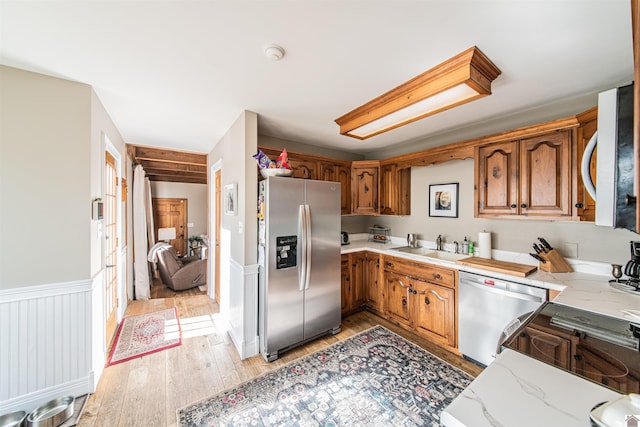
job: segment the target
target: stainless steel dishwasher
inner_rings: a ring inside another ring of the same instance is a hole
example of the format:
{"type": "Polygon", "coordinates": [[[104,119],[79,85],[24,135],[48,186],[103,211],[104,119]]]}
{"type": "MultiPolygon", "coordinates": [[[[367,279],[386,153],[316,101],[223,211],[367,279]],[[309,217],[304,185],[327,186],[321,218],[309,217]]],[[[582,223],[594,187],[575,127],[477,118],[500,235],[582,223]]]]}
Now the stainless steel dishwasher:
{"type": "Polygon", "coordinates": [[[548,291],[544,289],[478,274],[460,271],[459,275],[458,298],[458,349],[466,358],[486,366],[490,364],[495,358],[503,336],[508,336],[510,330],[517,328],[521,321],[548,299],[548,291]]]}

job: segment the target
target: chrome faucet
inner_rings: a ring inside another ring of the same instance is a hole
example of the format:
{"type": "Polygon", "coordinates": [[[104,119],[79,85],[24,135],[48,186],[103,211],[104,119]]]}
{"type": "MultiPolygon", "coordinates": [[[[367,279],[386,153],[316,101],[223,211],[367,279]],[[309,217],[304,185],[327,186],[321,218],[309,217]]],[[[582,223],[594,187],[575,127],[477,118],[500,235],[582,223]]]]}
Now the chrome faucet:
{"type": "Polygon", "coordinates": [[[436,250],[442,250],[443,246],[444,239],[443,239],[441,235],[438,235],[437,239],[436,237],[436,250]]]}
{"type": "Polygon", "coordinates": [[[459,243],[456,241],[452,242],[454,243],[454,253],[457,254],[459,253],[459,243]]]}

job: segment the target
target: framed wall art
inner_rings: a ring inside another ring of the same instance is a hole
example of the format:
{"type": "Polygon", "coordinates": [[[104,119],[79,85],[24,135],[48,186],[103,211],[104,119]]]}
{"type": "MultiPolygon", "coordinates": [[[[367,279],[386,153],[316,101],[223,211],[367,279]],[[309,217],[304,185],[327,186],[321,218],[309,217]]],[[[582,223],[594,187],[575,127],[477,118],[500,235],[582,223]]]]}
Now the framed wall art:
{"type": "Polygon", "coordinates": [[[224,197],[223,201],[224,205],[224,211],[226,215],[237,215],[237,202],[238,204],[237,195],[237,183],[233,183],[225,185],[224,190],[224,197]]]}
{"type": "Polygon", "coordinates": [[[429,185],[429,217],[443,217],[458,218],[458,183],[451,183],[449,184],[443,184],[429,185]]]}

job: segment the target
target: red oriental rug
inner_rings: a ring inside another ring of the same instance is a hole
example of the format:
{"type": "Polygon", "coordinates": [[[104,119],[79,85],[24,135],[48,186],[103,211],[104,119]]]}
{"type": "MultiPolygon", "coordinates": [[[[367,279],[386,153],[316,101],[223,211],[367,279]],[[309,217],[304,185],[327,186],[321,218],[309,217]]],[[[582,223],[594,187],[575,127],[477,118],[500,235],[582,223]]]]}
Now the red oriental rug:
{"type": "Polygon", "coordinates": [[[123,318],[112,346],[106,366],[109,366],[177,346],[182,344],[181,330],[177,310],[174,306],[173,308],[151,313],[123,318]]]}

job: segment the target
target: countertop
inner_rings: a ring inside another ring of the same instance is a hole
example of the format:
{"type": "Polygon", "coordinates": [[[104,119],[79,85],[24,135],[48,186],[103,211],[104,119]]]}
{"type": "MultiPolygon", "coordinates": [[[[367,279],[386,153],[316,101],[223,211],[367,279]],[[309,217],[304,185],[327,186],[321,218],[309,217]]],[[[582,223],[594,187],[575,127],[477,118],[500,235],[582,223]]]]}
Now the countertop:
{"type": "MultiPolygon", "coordinates": [[[[629,318],[625,310],[640,310],[640,296],[635,296],[612,288],[607,281],[613,278],[610,274],[611,268],[609,264],[567,259],[575,271],[570,273],[551,273],[538,270],[524,278],[457,264],[453,262],[428,258],[420,255],[416,255],[395,251],[395,248],[406,246],[403,239],[392,238],[392,243],[388,244],[367,241],[366,237],[353,239],[350,244],[342,246],[342,254],[365,250],[414,260],[484,275],[562,292],[554,299],[555,303],[567,305],[609,316],[629,320],[640,320],[629,318]]],[[[531,265],[537,265],[536,261],[527,254],[521,254],[510,252],[493,250],[493,255],[495,259],[531,265]]]]}
{"type": "MultiPolygon", "coordinates": [[[[589,413],[596,404],[617,398],[619,393],[514,351],[506,349],[441,413],[441,424],[447,427],[518,426],[590,426],[589,413]]],[[[623,311],[628,309],[640,310],[640,296],[632,295],[612,288],[609,284],[611,266],[607,264],[575,260],[567,260],[575,271],[571,273],[550,273],[539,270],[523,278],[456,264],[449,261],[436,260],[392,250],[406,245],[404,239],[392,238],[392,244],[383,244],[367,241],[366,237],[352,240],[351,244],[342,247],[342,254],[364,250],[391,255],[526,284],[533,286],[561,291],[553,302],[640,323],[640,319],[630,319],[623,311]]],[[[533,265],[538,263],[527,255],[494,250],[492,254],[495,259],[533,265]]],[[[420,246],[434,247],[428,243],[420,246]]]]}

